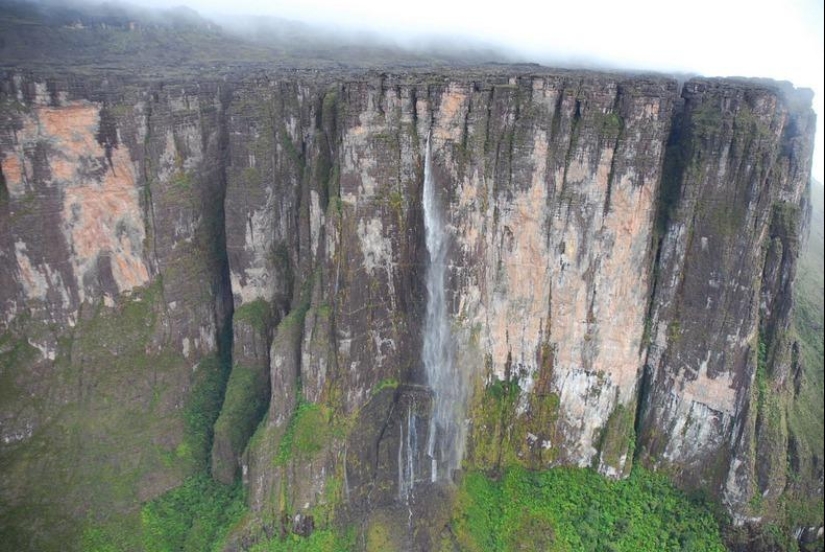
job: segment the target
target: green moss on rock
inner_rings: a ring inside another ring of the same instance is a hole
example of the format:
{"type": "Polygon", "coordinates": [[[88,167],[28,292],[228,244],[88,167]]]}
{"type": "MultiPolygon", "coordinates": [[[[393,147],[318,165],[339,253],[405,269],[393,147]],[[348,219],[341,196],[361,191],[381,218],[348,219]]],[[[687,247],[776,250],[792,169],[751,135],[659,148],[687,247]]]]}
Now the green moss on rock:
{"type": "MultiPolygon", "coordinates": [[[[208,371],[199,367],[193,377],[190,364],[175,349],[157,344],[158,321],[164,304],[160,281],[156,282],[117,299],[114,306],[85,303],[73,331],[62,333],[56,341],[55,360],[46,364],[38,351],[10,333],[0,337],[0,379],[10,378],[16,387],[32,385],[23,371],[9,372],[14,362],[49,370],[50,400],[34,401],[26,398],[26,410],[35,422],[31,437],[21,446],[0,449],[4,496],[24,496],[14,508],[0,508],[0,542],[11,543],[20,550],[132,550],[140,540],[139,505],[141,497],[153,495],[177,484],[207,460],[209,433],[199,419],[208,408],[206,404],[181,409],[177,406],[196,393],[188,391],[191,376],[195,390],[208,371]]],[[[40,322],[21,320],[20,331],[41,343],[54,338],[54,328],[40,322]]],[[[217,415],[218,402],[213,411],[217,415]]]]}
{"type": "Polygon", "coordinates": [[[616,470],[617,474],[623,474],[628,473],[631,466],[635,439],[634,423],[635,419],[635,406],[618,404],[612,411],[602,432],[599,448],[600,452],[600,467],[601,471],[608,469],[616,470]]]}
{"type": "Polygon", "coordinates": [[[305,460],[309,459],[322,450],[324,446],[332,436],[332,430],[329,421],[329,414],[326,408],[306,401],[300,401],[280,442],[278,453],[274,459],[274,465],[281,466],[292,460],[305,460]]]}
{"type": "Polygon", "coordinates": [[[247,324],[256,330],[261,333],[265,332],[270,322],[271,311],[269,304],[266,300],[260,298],[244,304],[234,310],[233,321],[247,324]]]}
{"type": "Polygon", "coordinates": [[[237,469],[236,459],[242,452],[268,407],[269,390],[267,367],[246,366],[239,364],[233,367],[227,385],[222,407],[214,429],[214,443],[212,451],[212,468],[214,476],[224,483],[231,482],[237,469]]]}

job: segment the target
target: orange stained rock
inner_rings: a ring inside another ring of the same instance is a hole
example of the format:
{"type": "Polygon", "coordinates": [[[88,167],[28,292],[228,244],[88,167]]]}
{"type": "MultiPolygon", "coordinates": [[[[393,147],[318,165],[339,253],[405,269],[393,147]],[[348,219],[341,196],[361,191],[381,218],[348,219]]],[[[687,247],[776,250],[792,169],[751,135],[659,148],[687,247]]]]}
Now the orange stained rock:
{"type": "Polygon", "coordinates": [[[6,181],[7,188],[12,197],[18,196],[24,194],[25,168],[16,152],[9,155],[3,155],[0,159],[0,167],[2,167],[2,173],[6,181]]]}
{"type": "Polygon", "coordinates": [[[125,145],[112,149],[108,160],[104,148],[98,143],[99,107],[89,102],[76,102],[60,107],[37,106],[24,118],[22,128],[17,134],[17,151],[2,158],[3,170],[13,197],[22,193],[25,173],[24,164],[28,145],[39,142],[48,144],[47,157],[48,169],[51,179],[44,184],[61,190],[63,195],[62,228],[70,247],[76,280],[82,282],[84,272],[95,268],[98,255],[108,253],[111,258],[113,275],[120,292],[148,282],[149,276],[142,254],[144,229],[134,166],[125,145]],[[103,170],[91,175],[87,168],[96,166],[103,170]]]}
{"type": "Polygon", "coordinates": [[[440,105],[438,111],[439,114],[434,131],[434,138],[441,140],[451,140],[455,141],[460,140],[463,123],[463,106],[467,99],[466,91],[460,86],[454,83],[449,85],[447,89],[442,96],[440,105]]]}

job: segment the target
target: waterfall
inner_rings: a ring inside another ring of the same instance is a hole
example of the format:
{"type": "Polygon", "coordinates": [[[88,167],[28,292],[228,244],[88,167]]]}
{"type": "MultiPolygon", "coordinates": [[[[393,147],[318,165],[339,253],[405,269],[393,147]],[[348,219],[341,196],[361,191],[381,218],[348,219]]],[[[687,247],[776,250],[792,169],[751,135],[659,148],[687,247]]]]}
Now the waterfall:
{"type": "Polygon", "coordinates": [[[447,263],[448,241],[432,170],[430,136],[426,143],[424,174],[423,203],[426,245],[429,261],[426,273],[427,302],[424,326],[422,359],[429,386],[434,394],[427,443],[427,452],[431,465],[430,480],[449,479],[453,470],[459,467],[463,450],[465,436],[463,417],[464,404],[466,400],[466,387],[454,365],[445,287],[447,263]]]}
{"type": "Polygon", "coordinates": [[[398,499],[409,504],[410,497],[415,481],[415,452],[418,448],[416,422],[416,416],[414,413],[415,401],[413,400],[412,405],[408,405],[407,418],[407,431],[405,436],[404,425],[400,424],[399,430],[398,467],[398,499]]]}

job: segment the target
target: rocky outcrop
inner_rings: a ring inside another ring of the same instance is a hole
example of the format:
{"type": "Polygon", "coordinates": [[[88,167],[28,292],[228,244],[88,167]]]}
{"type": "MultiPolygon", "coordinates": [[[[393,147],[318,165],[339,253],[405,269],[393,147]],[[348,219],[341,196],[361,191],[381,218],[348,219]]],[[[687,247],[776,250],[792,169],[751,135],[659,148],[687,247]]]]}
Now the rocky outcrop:
{"type": "MultiPolygon", "coordinates": [[[[421,360],[427,256],[421,199],[427,143],[448,246],[445,283],[455,371],[456,444],[466,466],[495,470],[515,461],[537,469],[559,465],[593,466],[608,477],[623,477],[635,461],[668,472],[683,485],[708,490],[740,518],[776,517],[787,476],[785,409],[793,346],[788,330],[803,190],[808,179],[814,121],[806,94],[771,83],[673,79],[502,68],[488,73],[306,75],[262,74],[224,80],[165,84],[111,79],[92,82],[6,74],[2,82],[0,229],[3,379],[15,385],[1,403],[4,517],[27,506],[53,466],[29,463],[38,445],[58,455],[52,431],[78,420],[78,410],[143,413],[147,426],[129,429],[135,448],[152,448],[135,466],[124,496],[153,497],[207,461],[216,480],[247,484],[253,520],[237,530],[238,543],[278,531],[306,532],[331,511],[366,535],[391,534],[395,548],[429,549],[449,516],[451,483],[433,480],[427,443],[434,392],[421,360]],[[208,459],[188,436],[204,424],[215,429],[208,459]],[[196,416],[210,400],[206,388],[221,396],[220,413],[196,416]],[[101,326],[132,329],[100,335],[101,326]]],[[[55,506],[55,516],[97,514],[116,497],[80,507],[55,506]]],[[[79,440],[99,433],[97,413],[75,429],[79,440]]],[[[20,543],[37,529],[18,522],[20,543]]],[[[121,461],[103,445],[95,454],[121,461]]],[[[66,450],[89,455],[67,438],[66,450]]]]}
{"type": "Polygon", "coordinates": [[[756,493],[768,501],[776,501],[785,486],[785,454],[788,444],[783,411],[773,395],[786,388],[791,356],[787,331],[792,300],[788,287],[793,280],[799,248],[801,198],[809,180],[808,167],[812,144],[801,137],[811,135],[811,115],[794,111],[794,99],[785,100],[768,91],[715,82],[687,82],[682,95],[685,104],[673,133],[668,168],[669,201],[659,205],[664,230],[658,245],[656,288],[651,298],[650,325],[650,348],[645,367],[645,395],[640,423],[642,451],[647,464],[672,467],[676,478],[689,485],[721,490],[726,504],[740,516],[747,516],[747,503],[756,493]]]}
{"type": "Polygon", "coordinates": [[[0,263],[3,400],[1,409],[3,526],[9,528],[3,540],[18,549],[61,549],[63,542],[81,539],[82,519],[100,521],[112,515],[136,515],[136,505],[171,488],[202,462],[203,436],[194,428],[210,424],[210,393],[221,379],[220,353],[230,352],[219,344],[231,307],[227,302],[228,279],[223,268],[223,156],[220,97],[216,86],[133,88],[120,80],[67,78],[45,82],[14,75],[2,79],[2,190],[0,205],[4,263],[0,263]],[[27,516],[26,511],[42,503],[42,516],[27,516]]]}

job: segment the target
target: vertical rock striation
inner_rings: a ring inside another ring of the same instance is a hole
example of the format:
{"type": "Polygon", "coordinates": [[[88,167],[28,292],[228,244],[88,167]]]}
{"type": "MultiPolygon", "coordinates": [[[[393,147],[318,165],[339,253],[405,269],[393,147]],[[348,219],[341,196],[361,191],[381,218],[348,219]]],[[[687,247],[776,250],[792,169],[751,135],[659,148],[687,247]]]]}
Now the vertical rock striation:
{"type": "Polygon", "coordinates": [[[670,142],[660,213],[663,234],[658,243],[656,288],[651,298],[650,347],[645,369],[645,401],[640,421],[642,450],[648,464],[673,467],[674,476],[688,485],[720,490],[726,504],[741,516],[750,510],[746,502],[756,495],[775,501],[784,489],[787,436],[783,412],[778,404],[771,405],[774,427],[766,426],[768,395],[786,390],[790,363],[789,314],[792,301],[788,288],[794,277],[800,231],[802,195],[808,183],[813,115],[798,108],[809,100],[806,93],[782,92],[715,81],[696,81],[685,84],[683,102],[670,142]],[[762,475],[756,474],[756,463],[761,464],[762,475]]]}
{"type": "Polygon", "coordinates": [[[508,455],[537,467],[564,463],[586,466],[596,463],[603,473],[620,474],[630,467],[629,452],[649,277],[649,246],[662,159],[676,84],[665,80],[626,81],[604,77],[584,78],[570,76],[521,79],[479,90],[470,87],[453,87],[445,98],[462,110],[441,109],[436,121],[437,163],[445,179],[456,182],[450,214],[457,236],[453,289],[460,366],[475,366],[474,382],[485,380],[487,391],[478,390],[473,445],[476,461],[497,466],[508,455]],[[504,397],[496,390],[495,381],[505,382],[504,397]]]}

